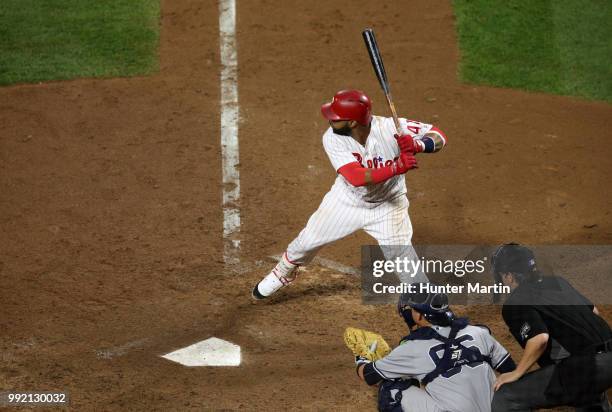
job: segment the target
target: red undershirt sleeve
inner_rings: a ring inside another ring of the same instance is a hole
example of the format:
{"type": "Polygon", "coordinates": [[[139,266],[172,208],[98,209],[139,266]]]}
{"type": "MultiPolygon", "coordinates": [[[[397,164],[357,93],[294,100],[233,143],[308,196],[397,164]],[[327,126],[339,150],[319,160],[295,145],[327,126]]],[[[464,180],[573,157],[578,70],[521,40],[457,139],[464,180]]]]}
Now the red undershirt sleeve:
{"type": "Polygon", "coordinates": [[[394,165],[373,169],[375,168],[363,168],[359,162],[353,162],[348,164],[347,164],[338,169],[338,173],[342,175],[350,184],[356,187],[364,186],[368,184],[375,184],[383,182],[396,175],[394,165]],[[368,174],[369,176],[369,182],[368,179],[368,174]]]}

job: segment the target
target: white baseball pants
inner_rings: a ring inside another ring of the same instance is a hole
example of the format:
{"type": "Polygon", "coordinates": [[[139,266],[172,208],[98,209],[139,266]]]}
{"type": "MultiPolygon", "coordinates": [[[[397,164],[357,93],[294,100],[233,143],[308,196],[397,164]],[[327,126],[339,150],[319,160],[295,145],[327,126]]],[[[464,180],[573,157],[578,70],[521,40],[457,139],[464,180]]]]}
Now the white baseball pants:
{"type": "MultiPolygon", "coordinates": [[[[299,265],[308,264],[322,247],[362,229],[375,238],[380,246],[404,246],[400,248],[383,248],[385,258],[389,260],[404,256],[414,259],[418,259],[411,243],[413,231],[411,222],[408,213],[409,202],[406,196],[402,195],[392,200],[377,204],[370,204],[351,198],[347,194],[333,189],[325,195],[317,211],[309,219],[306,226],[290,244],[287,249],[287,258],[293,263],[299,265]]],[[[400,275],[400,280],[407,283],[428,281],[423,273],[419,273],[414,278],[404,279],[400,275]]]]}

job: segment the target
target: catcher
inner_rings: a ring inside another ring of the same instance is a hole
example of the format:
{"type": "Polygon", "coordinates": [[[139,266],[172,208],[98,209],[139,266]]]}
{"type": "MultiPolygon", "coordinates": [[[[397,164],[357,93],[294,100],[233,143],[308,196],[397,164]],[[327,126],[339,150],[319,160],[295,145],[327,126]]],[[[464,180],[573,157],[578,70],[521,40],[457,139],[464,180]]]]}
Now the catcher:
{"type": "MultiPolygon", "coordinates": [[[[460,412],[490,412],[496,370],[502,373],[514,370],[515,365],[508,351],[492,337],[487,327],[469,325],[467,318],[456,318],[448,304],[448,296],[444,294],[415,293],[402,295],[398,303],[398,311],[412,332],[400,341],[400,345],[381,359],[377,358],[385,353],[356,352],[357,375],[369,385],[380,384],[378,397],[379,411],[394,412],[408,411],[423,412],[455,411],[460,412]]],[[[374,337],[377,344],[370,348],[378,350],[380,338],[374,337]]],[[[375,342],[366,341],[365,346],[371,345],[375,342]]]]}

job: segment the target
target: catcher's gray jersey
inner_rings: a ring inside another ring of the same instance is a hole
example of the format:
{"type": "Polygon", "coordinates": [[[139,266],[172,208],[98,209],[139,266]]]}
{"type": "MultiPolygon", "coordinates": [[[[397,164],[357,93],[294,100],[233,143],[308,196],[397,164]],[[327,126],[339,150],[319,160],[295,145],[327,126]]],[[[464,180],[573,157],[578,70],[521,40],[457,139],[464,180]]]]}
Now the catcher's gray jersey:
{"type": "MultiPolygon", "coordinates": [[[[457,338],[461,345],[453,347],[452,358],[461,356],[462,346],[478,349],[481,354],[491,359],[491,364],[485,362],[474,365],[466,365],[454,368],[439,376],[429,383],[424,389],[437,406],[431,410],[466,412],[487,412],[491,410],[491,405],[495,375],[493,370],[503,363],[509,356],[508,351],[498,342],[494,339],[485,328],[469,325],[457,332],[457,338]]],[[[444,344],[439,340],[433,339],[425,340],[408,340],[396,348],[384,358],[373,363],[373,368],[385,379],[410,378],[415,378],[421,381],[425,376],[436,368],[436,364],[441,360],[444,352],[444,344]]],[[[434,330],[444,337],[449,337],[450,327],[431,326],[434,330]]],[[[403,399],[402,406],[407,402],[411,399],[403,399]]],[[[411,397],[408,391],[405,397],[411,397]]]]}

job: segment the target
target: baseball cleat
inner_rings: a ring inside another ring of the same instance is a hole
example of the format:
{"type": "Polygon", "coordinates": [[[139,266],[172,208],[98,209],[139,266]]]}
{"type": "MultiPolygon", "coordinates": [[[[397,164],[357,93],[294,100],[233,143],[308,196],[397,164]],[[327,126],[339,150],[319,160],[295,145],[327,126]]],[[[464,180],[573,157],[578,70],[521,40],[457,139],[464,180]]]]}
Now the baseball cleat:
{"type": "Polygon", "coordinates": [[[258,287],[258,285],[257,285],[253,288],[252,293],[252,298],[256,300],[261,300],[267,298],[259,292],[258,287]]]}
{"type": "Polygon", "coordinates": [[[252,297],[255,299],[260,300],[270,296],[280,289],[294,281],[297,276],[298,265],[293,263],[287,258],[285,253],[271,272],[256,285],[252,292],[252,297]]]}

